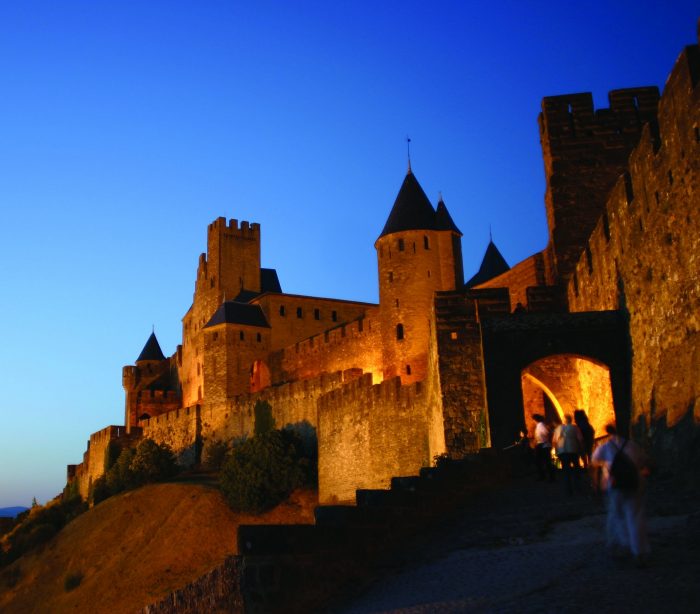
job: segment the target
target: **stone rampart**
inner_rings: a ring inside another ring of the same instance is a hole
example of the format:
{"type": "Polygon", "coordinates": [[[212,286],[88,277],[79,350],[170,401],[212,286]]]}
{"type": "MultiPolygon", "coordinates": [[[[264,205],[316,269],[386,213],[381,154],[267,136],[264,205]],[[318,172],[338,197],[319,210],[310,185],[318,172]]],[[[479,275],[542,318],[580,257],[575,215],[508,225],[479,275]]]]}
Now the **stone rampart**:
{"type": "Polygon", "coordinates": [[[372,315],[355,320],[306,339],[289,347],[272,354],[270,367],[273,381],[278,383],[313,378],[323,373],[329,373],[351,369],[361,369],[365,372],[372,372],[379,380],[382,375],[382,365],[380,325],[373,308],[372,315]]]}
{"type": "Polygon", "coordinates": [[[399,376],[373,386],[371,373],[321,397],[318,402],[319,466],[319,502],[324,503],[355,501],[355,491],[359,488],[387,488],[393,476],[417,474],[422,466],[430,465],[431,455],[428,434],[428,413],[423,386],[419,383],[402,387],[399,376]]]}
{"type": "Polygon", "coordinates": [[[191,466],[199,462],[201,453],[201,407],[198,405],[191,407],[173,410],[152,418],[140,421],[139,425],[142,429],[144,438],[149,438],[158,443],[164,443],[171,447],[176,456],[178,464],[185,466],[191,466]]]}
{"type": "Polygon", "coordinates": [[[361,376],[361,370],[347,370],[342,372],[324,373],[315,378],[293,382],[278,386],[271,386],[257,393],[253,393],[232,398],[223,405],[215,406],[208,403],[202,410],[202,439],[206,448],[206,441],[228,441],[252,434],[254,430],[254,406],[259,401],[265,401],[270,404],[276,428],[293,425],[300,429],[316,429],[318,424],[317,409],[317,401],[323,395],[361,376]]]}
{"type": "Polygon", "coordinates": [[[141,433],[140,429],[134,427],[128,434],[126,427],[113,425],[104,428],[90,435],[86,450],[83,455],[83,462],[76,465],[67,465],[67,482],[77,480],[79,493],[83,499],[87,499],[92,483],[104,474],[105,453],[110,443],[115,442],[126,447],[138,439],[141,433]]]}
{"type": "Polygon", "coordinates": [[[632,420],[651,425],[662,419],[671,427],[689,412],[700,419],[700,381],[697,376],[700,363],[700,162],[700,55],[697,45],[686,48],[677,60],[659,104],[658,127],[646,125],[639,144],[629,158],[629,172],[619,178],[607,201],[605,209],[579,258],[568,286],[568,299],[572,312],[621,308],[628,311],[632,352],[632,420]]]}

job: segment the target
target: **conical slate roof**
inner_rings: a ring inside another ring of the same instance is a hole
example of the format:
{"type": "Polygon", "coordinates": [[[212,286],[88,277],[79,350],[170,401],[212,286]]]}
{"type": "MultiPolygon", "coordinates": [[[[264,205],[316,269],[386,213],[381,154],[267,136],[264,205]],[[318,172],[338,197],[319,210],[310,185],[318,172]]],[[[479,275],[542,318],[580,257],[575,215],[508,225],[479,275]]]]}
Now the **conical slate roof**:
{"type": "Polygon", "coordinates": [[[270,327],[264,314],[260,306],[234,301],[226,301],[220,306],[209,321],[205,326],[206,328],[220,324],[238,324],[252,326],[269,328],[270,327]]]}
{"type": "Polygon", "coordinates": [[[440,198],[435,215],[435,230],[448,230],[456,232],[461,236],[462,234],[452,219],[441,196],[440,198]]]}
{"type": "Polygon", "coordinates": [[[478,272],[472,278],[466,282],[465,287],[470,288],[485,282],[511,269],[492,240],[490,241],[478,272]]]}
{"type": "Polygon", "coordinates": [[[165,356],[163,354],[154,332],[150,336],[136,361],[137,363],[141,361],[160,361],[165,360],[165,356]]]}
{"type": "Polygon", "coordinates": [[[435,210],[410,169],[402,184],[380,237],[405,230],[430,230],[435,229],[435,210]]]}

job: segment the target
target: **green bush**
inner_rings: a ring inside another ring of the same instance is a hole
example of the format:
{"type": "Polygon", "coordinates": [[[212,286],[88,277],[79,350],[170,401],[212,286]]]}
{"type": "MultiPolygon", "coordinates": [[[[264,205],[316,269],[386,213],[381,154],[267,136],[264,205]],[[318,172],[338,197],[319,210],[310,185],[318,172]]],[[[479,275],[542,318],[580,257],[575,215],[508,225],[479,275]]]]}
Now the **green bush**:
{"type": "Polygon", "coordinates": [[[172,477],[177,473],[177,467],[174,454],[168,445],[163,443],[159,444],[150,439],[144,439],[139,443],[131,460],[130,464],[130,468],[134,482],[141,484],[162,481],[172,477]]]}
{"type": "Polygon", "coordinates": [[[105,473],[106,485],[110,495],[135,487],[137,483],[131,467],[131,462],[135,454],[135,450],[127,448],[122,450],[115,464],[105,473]]]}
{"type": "Polygon", "coordinates": [[[271,430],[235,445],[220,474],[220,487],[230,506],[237,511],[259,513],[271,508],[288,497],[294,489],[304,484],[308,478],[308,458],[303,455],[302,441],[293,432],[282,430],[271,430]]]}
{"type": "Polygon", "coordinates": [[[216,471],[220,470],[224,463],[230,450],[229,444],[225,441],[214,440],[207,443],[205,450],[205,455],[204,463],[208,468],[216,471]]]}
{"type": "Polygon", "coordinates": [[[74,498],[67,501],[55,501],[43,506],[38,505],[33,507],[28,514],[22,516],[22,520],[17,523],[10,533],[3,538],[3,554],[0,564],[5,565],[11,563],[25,553],[38,547],[47,542],[71,520],[81,513],[87,508],[86,504],[79,499],[74,498]]]}
{"type": "Polygon", "coordinates": [[[73,590],[79,586],[82,582],[83,576],[82,572],[78,571],[76,572],[71,572],[66,575],[64,581],[64,588],[66,592],[73,590]]]}

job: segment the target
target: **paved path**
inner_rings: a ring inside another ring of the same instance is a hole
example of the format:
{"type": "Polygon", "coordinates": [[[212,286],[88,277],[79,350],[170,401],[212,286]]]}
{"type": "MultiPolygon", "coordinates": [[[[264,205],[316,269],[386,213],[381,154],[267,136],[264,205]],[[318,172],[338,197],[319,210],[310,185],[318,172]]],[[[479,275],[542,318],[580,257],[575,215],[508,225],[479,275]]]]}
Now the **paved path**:
{"type": "Polygon", "coordinates": [[[671,487],[660,485],[650,492],[650,533],[653,551],[649,566],[640,570],[627,560],[610,560],[603,548],[605,518],[602,501],[589,495],[564,496],[560,484],[538,483],[526,478],[465,507],[454,522],[403,552],[403,559],[393,561],[382,578],[334,611],[340,614],[362,614],[380,612],[422,613],[493,612],[700,612],[700,499],[676,496],[671,487]]]}

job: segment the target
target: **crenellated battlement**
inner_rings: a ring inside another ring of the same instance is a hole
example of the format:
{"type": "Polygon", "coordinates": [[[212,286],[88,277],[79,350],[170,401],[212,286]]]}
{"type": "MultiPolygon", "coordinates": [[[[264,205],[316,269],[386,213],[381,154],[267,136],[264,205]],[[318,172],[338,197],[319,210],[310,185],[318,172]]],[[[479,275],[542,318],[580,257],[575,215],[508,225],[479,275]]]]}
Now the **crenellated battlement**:
{"type": "Polygon", "coordinates": [[[227,224],[226,217],[219,217],[207,226],[210,234],[214,232],[224,232],[229,236],[237,236],[243,238],[259,238],[260,228],[260,223],[251,223],[247,221],[241,221],[239,226],[238,219],[230,219],[227,224]]]}
{"type": "Polygon", "coordinates": [[[366,374],[361,377],[338,388],[331,391],[319,398],[319,411],[332,411],[336,408],[346,407],[348,404],[361,403],[365,402],[371,404],[378,402],[404,407],[413,403],[423,392],[423,386],[420,381],[403,387],[399,376],[374,384],[372,374],[366,374]]]}
{"type": "Polygon", "coordinates": [[[655,123],[658,103],[660,97],[658,87],[652,86],[613,90],[608,93],[609,107],[595,109],[591,92],[544,97],[540,119],[540,128],[543,138],[550,140],[553,148],[557,145],[562,146],[572,141],[602,145],[604,141],[609,147],[619,141],[619,146],[623,146],[627,135],[638,135],[645,123],[650,122],[655,123]]]}

